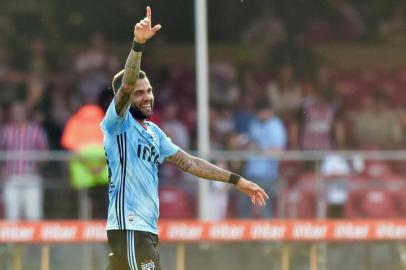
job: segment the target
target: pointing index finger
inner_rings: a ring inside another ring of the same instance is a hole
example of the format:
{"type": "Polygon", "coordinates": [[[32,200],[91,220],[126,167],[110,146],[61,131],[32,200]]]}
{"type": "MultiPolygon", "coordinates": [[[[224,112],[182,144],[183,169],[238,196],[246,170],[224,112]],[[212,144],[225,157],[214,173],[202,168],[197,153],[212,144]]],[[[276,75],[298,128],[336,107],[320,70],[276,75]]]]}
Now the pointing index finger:
{"type": "Polygon", "coordinates": [[[146,11],[147,15],[146,13],[148,19],[151,20],[151,10],[150,6],[147,6],[146,11]]]}

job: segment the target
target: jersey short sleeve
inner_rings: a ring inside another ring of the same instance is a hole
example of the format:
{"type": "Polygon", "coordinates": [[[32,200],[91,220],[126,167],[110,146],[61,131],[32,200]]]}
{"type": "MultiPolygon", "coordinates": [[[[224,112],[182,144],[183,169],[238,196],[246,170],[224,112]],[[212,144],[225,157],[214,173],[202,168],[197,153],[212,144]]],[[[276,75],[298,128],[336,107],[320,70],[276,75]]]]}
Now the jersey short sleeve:
{"type": "Polygon", "coordinates": [[[101,123],[101,128],[106,132],[112,134],[117,134],[122,133],[125,129],[125,123],[129,116],[129,104],[128,106],[125,113],[123,117],[119,116],[116,111],[115,104],[115,96],[109,106],[105,116],[102,122],[101,123]]]}

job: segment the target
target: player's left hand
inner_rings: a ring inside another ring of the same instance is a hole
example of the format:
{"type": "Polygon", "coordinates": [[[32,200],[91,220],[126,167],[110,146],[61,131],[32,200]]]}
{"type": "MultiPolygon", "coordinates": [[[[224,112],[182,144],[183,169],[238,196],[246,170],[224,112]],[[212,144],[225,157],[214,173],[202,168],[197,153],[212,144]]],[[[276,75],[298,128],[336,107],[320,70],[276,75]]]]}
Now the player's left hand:
{"type": "Polygon", "coordinates": [[[148,6],[146,9],[146,17],[136,24],[134,28],[134,38],[136,42],[140,43],[144,43],[155,35],[156,32],[161,29],[161,25],[159,24],[158,24],[153,27],[152,26],[152,15],[151,8],[148,6]]]}
{"type": "Polygon", "coordinates": [[[238,182],[237,187],[241,192],[247,195],[251,198],[251,200],[254,205],[258,203],[261,207],[262,206],[266,204],[266,200],[270,198],[269,197],[263,189],[256,184],[243,178],[241,178],[238,182]]]}

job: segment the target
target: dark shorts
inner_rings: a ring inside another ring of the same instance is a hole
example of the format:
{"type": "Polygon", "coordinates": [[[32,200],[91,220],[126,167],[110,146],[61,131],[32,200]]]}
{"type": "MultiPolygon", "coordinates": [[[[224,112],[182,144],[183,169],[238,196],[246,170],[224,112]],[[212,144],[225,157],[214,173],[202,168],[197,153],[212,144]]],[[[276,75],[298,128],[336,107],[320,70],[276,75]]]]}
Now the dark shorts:
{"type": "Polygon", "coordinates": [[[156,248],[158,243],[158,236],[152,233],[140,231],[126,230],[107,230],[108,241],[112,251],[109,255],[109,265],[107,270],[161,270],[159,255],[156,248]]]}

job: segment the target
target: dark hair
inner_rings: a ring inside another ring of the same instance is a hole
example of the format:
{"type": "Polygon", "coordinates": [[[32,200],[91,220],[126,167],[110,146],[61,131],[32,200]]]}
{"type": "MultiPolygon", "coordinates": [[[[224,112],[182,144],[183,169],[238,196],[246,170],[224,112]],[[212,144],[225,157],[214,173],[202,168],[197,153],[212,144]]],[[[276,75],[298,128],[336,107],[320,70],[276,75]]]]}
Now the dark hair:
{"type": "MultiPolygon", "coordinates": [[[[114,75],[112,82],[112,88],[115,95],[116,93],[120,87],[121,86],[124,73],[124,69],[114,75]]],[[[146,73],[144,71],[140,70],[138,77],[138,79],[143,79],[146,77],[146,73]]]]}

